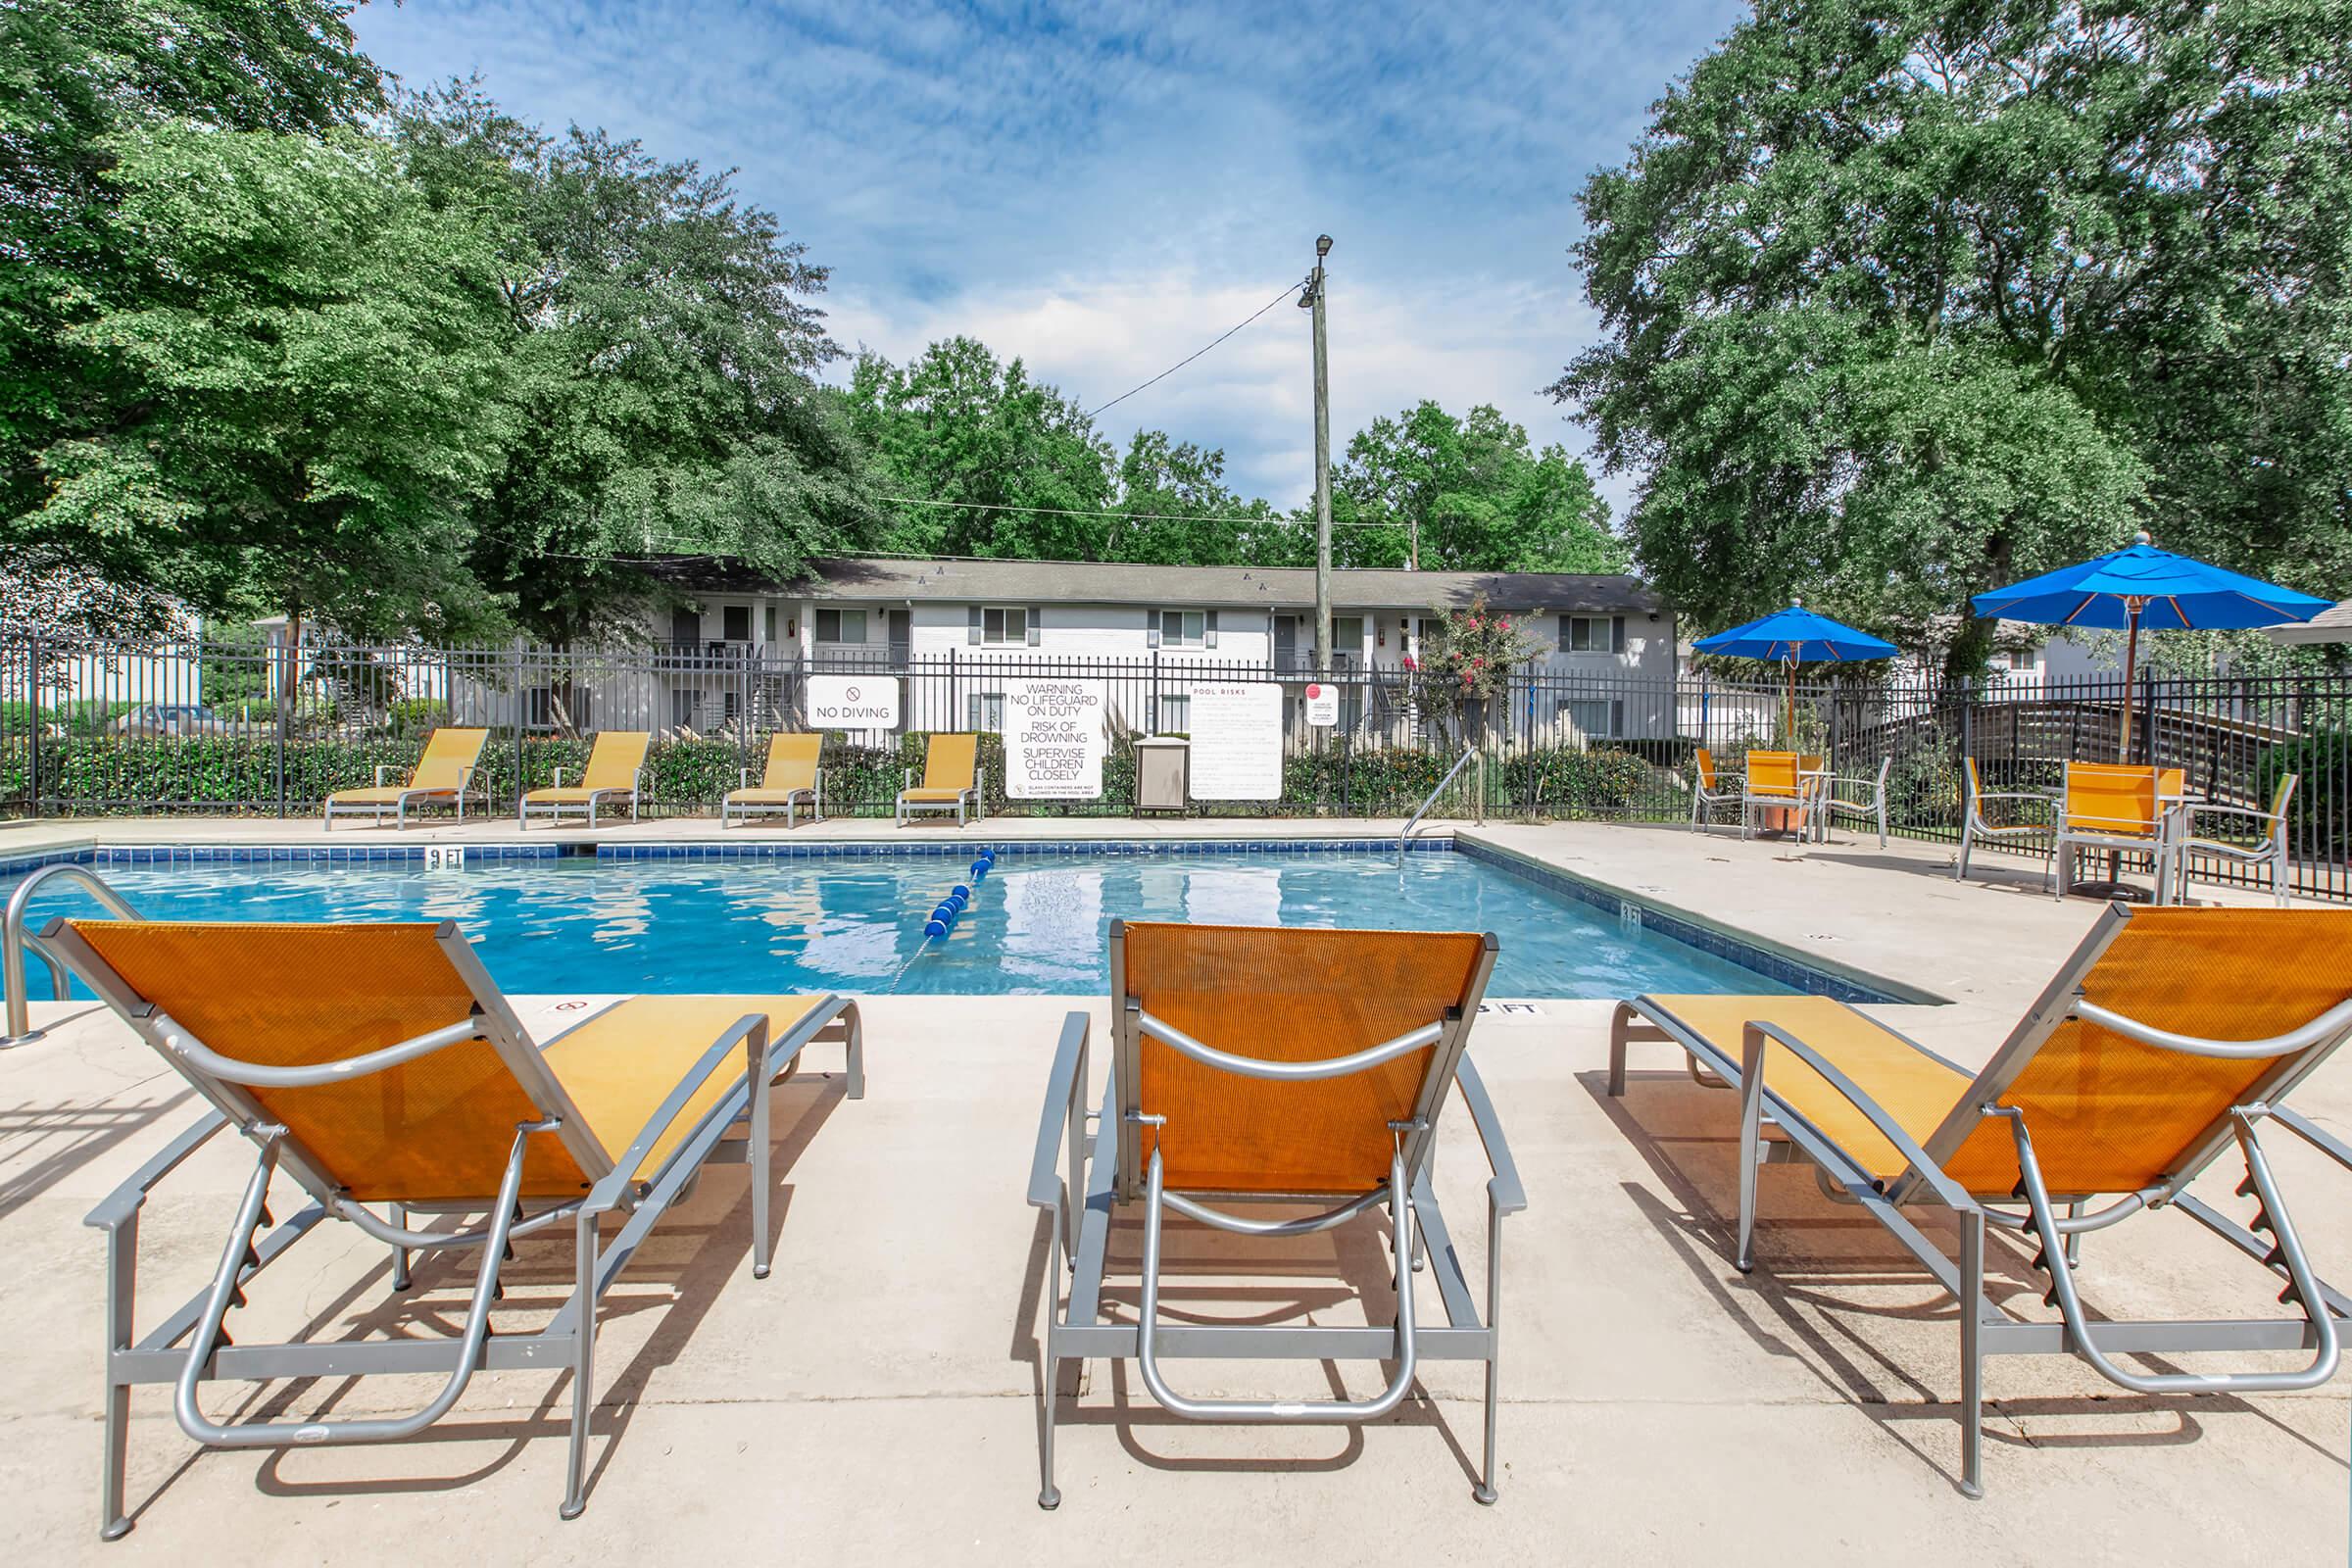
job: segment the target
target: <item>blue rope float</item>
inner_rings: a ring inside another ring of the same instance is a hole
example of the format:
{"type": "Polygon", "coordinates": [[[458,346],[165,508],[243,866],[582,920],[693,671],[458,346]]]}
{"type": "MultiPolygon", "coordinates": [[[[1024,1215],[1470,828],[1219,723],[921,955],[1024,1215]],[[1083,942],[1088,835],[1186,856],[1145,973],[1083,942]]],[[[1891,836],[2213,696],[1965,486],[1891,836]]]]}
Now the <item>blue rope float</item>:
{"type": "Polygon", "coordinates": [[[892,981],[894,991],[907,969],[934,942],[948,937],[960,917],[971,906],[977,886],[995,866],[997,853],[993,848],[983,850],[969,867],[970,881],[954,884],[948,894],[935,905],[923,923],[924,940],[892,981]]]}

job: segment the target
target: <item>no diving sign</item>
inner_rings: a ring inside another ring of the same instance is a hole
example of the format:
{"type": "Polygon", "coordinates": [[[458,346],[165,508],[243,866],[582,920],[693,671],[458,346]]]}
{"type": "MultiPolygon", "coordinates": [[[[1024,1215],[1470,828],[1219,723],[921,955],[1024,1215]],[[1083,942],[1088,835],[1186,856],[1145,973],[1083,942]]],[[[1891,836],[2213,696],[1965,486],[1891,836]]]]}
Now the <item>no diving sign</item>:
{"type": "Polygon", "coordinates": [[[900,715],[899,680],[888,676],[810,676],[808,682],[808,706],[810,728],[820,730],[863,730],[896,728],[900,715]]]}

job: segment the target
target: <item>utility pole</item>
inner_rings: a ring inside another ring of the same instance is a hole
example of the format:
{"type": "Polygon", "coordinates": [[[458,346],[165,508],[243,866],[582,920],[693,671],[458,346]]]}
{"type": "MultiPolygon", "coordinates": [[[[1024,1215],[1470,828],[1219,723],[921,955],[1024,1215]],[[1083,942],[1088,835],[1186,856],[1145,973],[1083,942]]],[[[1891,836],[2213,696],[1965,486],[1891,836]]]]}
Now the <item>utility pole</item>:
{"type": "Polygon", "coordinates": [[[1315,240],[1316,263],[1308,275],[1299,305],[1312,313],[1316,540],[1315,653],[1318,673],[1328,673],[1333,664],[1331,587],[1331,520],[1328,379],[1323,260],[1331,250],[1332,238],[1325,233],[1315,240]]]}

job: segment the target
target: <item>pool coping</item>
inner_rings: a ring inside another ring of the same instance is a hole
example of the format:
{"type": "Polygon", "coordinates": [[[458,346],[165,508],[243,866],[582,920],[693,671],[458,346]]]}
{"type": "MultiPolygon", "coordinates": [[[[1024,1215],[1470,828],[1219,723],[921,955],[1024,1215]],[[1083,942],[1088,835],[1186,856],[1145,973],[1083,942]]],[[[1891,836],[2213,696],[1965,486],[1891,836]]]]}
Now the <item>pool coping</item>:
{"type": "Polygon", "coordinates": [[[1115,839],[1111,838],[878,841],[682,841],[639,844],[558,839],[535,843],[397,844],[307,843],[201,845],[109,844],[93,840],[55,844],[23,856],[0,856],[0,878],[22,875],[51,864],[128,865],[311,864],[339,865],[419,863],[457,849],[467,862],[501,863],[555,859],[714,861],[728,859],[962,858],[992,848],[1000,858],[1048,855],[1145,857],[1192,854],[1279,857],[1375,853],[1455,853],[1802,992],[1856,1004],[1948,1004],[1948,999],[1867,970],[1798,950],[1738,926],[1550,864],[1537,857],[1482,839],[1469,829],[1447,827],[1401,842],[1396,834],[1115,839]]]}

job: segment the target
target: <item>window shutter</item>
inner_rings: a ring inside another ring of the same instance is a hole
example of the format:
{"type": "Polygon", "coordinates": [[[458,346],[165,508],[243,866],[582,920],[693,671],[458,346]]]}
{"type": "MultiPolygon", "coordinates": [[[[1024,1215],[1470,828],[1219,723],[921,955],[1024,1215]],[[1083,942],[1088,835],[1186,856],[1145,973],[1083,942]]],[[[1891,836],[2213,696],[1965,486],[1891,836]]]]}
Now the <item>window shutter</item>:
{"type": "Polygon", "coordinates": [[[1029,607],[1025,612],[1025,644],[1031,648],[1041,646],[1042,618],[1040,610],[1036,607],[1029,607]]]}
{"type": "Polygon", "coordinates": [[[979,606],[968,607],[968,619],[967,644],[974,646],[981,644],[983,635],[983,612],[979,606]]]}
{"type": "Polygon", "coordinates": [[[1147,649],[1156,649],[1160,646],[1161,636],[1160,612],[1155,610],[1147,611],[1147,649]]]}
{"type": "Polygon", "coordinates": [[[1564,613],[1557,616],[1557,629],[1556,638],[1559,651],[1565,653],[1572,650],[1572,616],[1564,613]]]}
{"type": "Polygon", "coordinates": [[[1621,615],[1612,616],[1612,654],[1624,654],[1626,642],[1625,631],[1625,617],[1621,615]]]}
{"type": "Polygon", "coordinates": [[[1204,648],[1215,649],[1218,644],[1218,611],[1209,610],[1204,612],[1204,648]]]}

